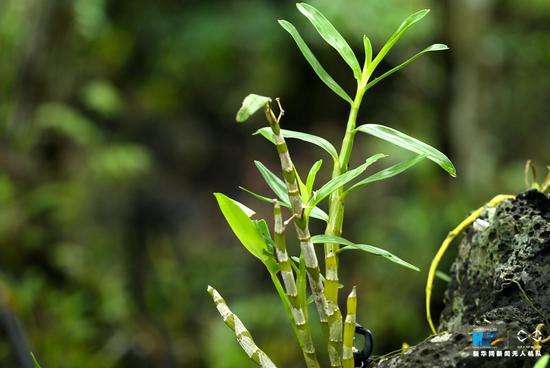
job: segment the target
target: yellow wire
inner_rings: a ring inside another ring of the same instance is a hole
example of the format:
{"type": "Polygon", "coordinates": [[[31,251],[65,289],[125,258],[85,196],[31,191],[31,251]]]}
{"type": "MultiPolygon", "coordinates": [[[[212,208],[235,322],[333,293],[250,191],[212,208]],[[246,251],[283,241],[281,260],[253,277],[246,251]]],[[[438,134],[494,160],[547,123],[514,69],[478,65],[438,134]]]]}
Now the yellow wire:
{"type": "Polygon", "coordinates": [[[454,239],[467,227],[477,219],[485,207],[494,207],[499,203],[506,199],[514,198],[515,196],[511,195],[501,194],[493,198],[483,206],[474,211],[455,228],[450,232],[448,234],[432,261],[429,271],[425,290],[426,294],[426,317],[431,329],[434,334],[437,334],[436,330],[431,317],[430,302],[436,271],[441,260],[446,251],[454,239]]]}

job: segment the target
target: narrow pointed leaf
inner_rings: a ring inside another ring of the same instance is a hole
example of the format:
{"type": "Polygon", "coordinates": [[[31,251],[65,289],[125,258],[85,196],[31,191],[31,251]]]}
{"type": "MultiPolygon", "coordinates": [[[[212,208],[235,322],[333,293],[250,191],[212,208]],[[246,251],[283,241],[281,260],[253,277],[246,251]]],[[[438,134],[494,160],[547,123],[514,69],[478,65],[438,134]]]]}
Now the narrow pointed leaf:
{"type": "Polygon", "coordinates": [[[270,101],[271,103],[271,98],[254,94],[250,94],[244,99],[241,107],[237,113],[236,117],[236,121],[240,123],[245,121],[252,115],[260,109],[263,109],[270,101]]]}
{"type": "MultiPolygon", "coordinates": [[[[281,129],[281,133],[284,138],[296,139],[310,143],[315,145],[325,150],[336,162],[338,159],[338,154],[336,150],[332,144],[327,140],[321,137],[307,133],[289,130],[281,129]]],[[[270,127],[265,127],[257,130],[253,135],[259,134],[271,142],[275,144],[274,135],[270,127]]]]}
{"type": "Polygon", "coordinates": [[[336,29],[321,12],[309,4],[303,3],[296,4],[299,11],[305,16],[306,16],[313,25],[324,40],[337,51],[348,65],[349,65],[353,72],[355,79],[359,80],[361,76],[361,68],[356,57],[351,48],[346,41],[336,29]]]}
{"type": "Polygon", "coordinates": [[[289,22],[285,20],[279,20],[279,24],[291,35],[302,53],[315,72],[319,77],[332,91],[351,104],[353,101],[349,96],[328,73],[321,65],[300,35],[296,28],[289,22]]]}
{"type": "MultiPolygon", "coordinates": [[[[318,207],[314,207],[311,211],[310,216],[317,219],[327,222],[328,220],[328,214],[318,207]]],[[[256,193],[248,189],[243,187],[238,187],[242,190],[248,193],[256,198],[261,201],[272,204],[273,203],[273,199],[256,193]]],[[[290,202],[285,202],[278,200],[277,203],[282,206],[286,208],[291,208],[290,202]]]]}
{"type": "Polygon", "coordinates": [[[375,247],[370,245],[364,244],[357,244],[352,242],[348,240],[337,236],[329,235],[314,235],[311,239],[314,244],[325,243],[334,243],[344,245],[344,247],[340,248],[339,251],[340,252],[347,250],[356,249],[360,250],[376,255],[381,256],[395,263],[405,267],[416,271],[420,271],[419,268],[405,261],[391,253],[383,249],[375,247]]]}
{"type": "Polygon", "coordinates": [[[262,261],[267,266],[270,271],[278,269],[274,260],[266,254],[268,247],[262,236],[258,230],[254,221],[250,219],[247,215],[235,201],[221,193],[214,193],[221,211],[232,230],[244,247],[253,255],[262,261]]]}
{"type": "Polygon", "coordinates": [[[434,44],[419,52],[399,65],[386,72],[380,76],[376,78],[367,84],[366,89],[367,90],[379,82],[383,79],[389,76],[402,69],[422,55],[429,52],[438,51],[448,50],[448,46],[441,44],[434,44]]]}
{"type": "Polygon", "coordinates": [[[364,34],[363,39],[365,54],[365,63],[367,66],[368,67],[372,62],[372,45],[370,39],[365,35],[364,34]]]}
{"type": "Polygon", "coordinates": [[[446,273],[445,273],[441,271],[437,270],[435,274],[436,276],[436,277],[445,282],[450,283],[452,280],[451,276],[446,273]]]}
{"type": "Polygon", "coordinates": [[[354,169],[350,170],[339,176],[332,179],[327,183],[320,188],[315,194],[312,199],[312,206],[316,205],[329,195],[336,190],[349,182],[354,179],[365,171],[368,167],[381,158],[388,156],[380,153],[367,159],[365,163],[354,169]]]}
{"type": "Polygon", "coordinates": [[[312,207],[314,208],[310,211],[309,216],[323,221],[326,222],[328,221],[328,214],[318,207],[312,207]]]}
{"type": "MultiPolygon", "coordinates": [[[[287,189],[285,183],[259,161],[255,161],[255,164],[259,171],[262,176],[268,185],[279,198],[283,203],[285,207],[290,208],[290,201],[288,196],[287,189]]],[[[309,215],[312,217],[322,220],[326,222],[328,219],[328,215],[318,207],[311,207],[309,215]]]]}
{"type": "Polygon", "coordinates": [[[411,15],[404,20],[399,27],[389,39],[385,44],[377,56],[376,56],[371,65],[370,71],[372,72],[380,62],[387,54],[399,39],[400,39],[407,29],[423,18],[429,11],[429,9],[425,9],[417,12],[411,15]]]}
{"type": "Polygon", "coordinates": [[[288,195],[286,186],[282,179],[278,177],[260,162],[255,160],[254,162],[258,170],[268,185],[277,196],[281,200],[286,203],[290,203],[288,195]]]}
{"type": "MultiPolygon", "coordinates": [[[[307,190],[306,186],[301,179],[297,171],[296,174],[296,178],[299,188],[300,194],[302,195],[302,199],[304,195],[306,195],[307,190]]],[[[304,199],[301,200],[305,201],[304,199]]]]}
{"type": "Polygon", "coordinates": [[[350,192],[353,190],[366,185],[370,183],[378,181],[387,179],[397,175],[405,171],[419,162],[427,156],[425,155],[419,155],[410,159],[389,167],[378,172],[362,180],[355,184],[346,191],[350,192]]]}
{"type": "Polygon", "coordinates": [[[317,160],[314,164],[309,171],[306,183],[306,188],[308,195],[312,195],[311,194],[316,176],[322,165],[322,160],[317,160]]]}
{"type": "Polygon", "coordinates": [[[372,135],[413,152],[425,155],[430,160],[436,163],[446,171],[454,178],[456,175],[456,169],[448,157],[438,150],[427,144],[394,129],[382,125],[372,124],[365,124],[356,128],[357,131],[372,135]]]}
{"type": "Polygon", "coordinates": [[[269,227],[264,219],[259,219],[261,220],[254,220],[255,225],[257,230],[263,238],[265,243],[270,247],[269,252],[270,253],[272,253],[275,246],[274,241],[271,236],[270,232],[269,227]]]}
{"type": "Polygon", "coordinates": [[[30,352],[31,358],[33,362],[34,368],[41,368],[41,367],[36,358],[33,352],[30,352]]]}
{"type": "Polygon", "coordinates": [[[268,268],[270,272],[279,272],[278,262],[276,261],[275,248],[275,244],[273,239],[270,234],[269,227],[264,219],[254,220],[254,223],[258,232],[262,237],[266,246],[263,248],[263,253],[267,260],[263,260],[264,263],[268,268]]]}
{"type": "MultiPolygon", "coordinates": [[[[256,193],[244,187],[240,186],[238,188],[253,196],[259,200],[263,202],[273,204],[273,199],[256,193]]],[[[283,202],[279,200],[277,200],[277,203],[282,206],[286,206],[286,203],[283,202]]]]}

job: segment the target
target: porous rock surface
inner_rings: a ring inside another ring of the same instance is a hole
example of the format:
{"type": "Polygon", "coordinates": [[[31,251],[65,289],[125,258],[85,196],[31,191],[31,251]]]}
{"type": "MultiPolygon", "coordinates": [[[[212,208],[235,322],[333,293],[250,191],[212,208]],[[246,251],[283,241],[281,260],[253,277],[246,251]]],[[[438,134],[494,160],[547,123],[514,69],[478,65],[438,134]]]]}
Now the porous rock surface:
{"type": "MultiPolygon", "coordinates": [[[[532,367],[537,358],[503,358],[473,357],[472,352],[472,338],[469,333],[475,328],[497,328],[509,332],[509,339],[517,342],[516,333],[522,329],[531,331],[540,323],[548,324],[550,317],[550,201],[544,194],[533,190],[518,195],[515,199],[505,200],[495,208],[484,209],[477,226],[471,226],[466,230],[459,248],[459,253],[451,269],[452,278],[445,295],[445,305],[441,318],[439,331],[449,331],[444,335],[434,337],[408,349],[403,353],[383,358],[373,358],[369,366],[379,368],[415,367],[467,368],[474,367],[532,367]]],[[[542,354],[549,352],[549,343],[542,346],[542,354]]],[[[550,332],[543,328],[544,337],[550,332]]]]}

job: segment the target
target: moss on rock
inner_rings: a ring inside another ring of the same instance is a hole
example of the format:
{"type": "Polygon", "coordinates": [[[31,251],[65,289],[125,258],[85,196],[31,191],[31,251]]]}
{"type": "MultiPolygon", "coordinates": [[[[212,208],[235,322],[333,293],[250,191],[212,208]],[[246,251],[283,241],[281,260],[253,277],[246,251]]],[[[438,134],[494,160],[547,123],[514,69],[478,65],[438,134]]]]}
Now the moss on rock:
{"type": "MultiPolygon", "coordinates": [[[[410,348],[406,352],[382,359],[373,359],[370,366],[379,368],[388,367],[532,367],[535,358],[478,358],[472,356],[472,341],[469,335],[474,328],[490,327],[514,336],[521,329],[533,330],[540,322],[549,327],[550,311],[550,200],[543,194],[537,191],[529,191],[519,195],[514,199],[504,201],[495,208],[486,209],[481,215],[479,221],[467,229],[460,244],[458,255],[451,269],[452,280],[445,294],[445,307],[441,316],[440,331],[448,331],[447,335],[437,336],[410,348]]],[[[547,343],[542,349],[544,353],[550,350],[547,343]]],[[[550,331],[545,331],[546,337],[550,331]]]]}

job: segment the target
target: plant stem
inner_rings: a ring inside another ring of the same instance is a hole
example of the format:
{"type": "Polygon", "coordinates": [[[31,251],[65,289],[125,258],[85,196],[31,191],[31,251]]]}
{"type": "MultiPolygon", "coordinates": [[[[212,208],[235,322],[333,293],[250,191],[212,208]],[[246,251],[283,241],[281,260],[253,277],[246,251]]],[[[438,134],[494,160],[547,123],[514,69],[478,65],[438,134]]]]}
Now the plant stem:
{"type": "MultiPolygon", "coordinates": [[[[326,278],[325,289],[325,295],[329,304],[334,306],[335,312],[329,320],[329,355],[331,362],[331,367],[341,367],[342,325],[342,316],[338,306],[339,277],[338,276],[338,258],[337,253],[340,247],[339,244],[328,243],[324,245],[325,255],[326,278]]],[[[349,161],[351,155],[355,134],[356,119],[365,90],[359,86],[348,117],[345,136],[343,140],[338,163],[334,168],[332,176],[334,178],[348,171],[349,161]]],[[[325,232],[325,234],[338,236],[342,235],[344,213],[344,193],[343,188],[339,188],[330,195],[329,204],[329,218],[325,232]]]]}
{"type": "Polygon", "coordinates": [[[303,309],[298,296],[298,292],[294,275],[286,247],[285,228],[283,224],[281,206],[275,201],[274,210],[274,237],[276,248],[276,254],[280,269],[286,293],[291,306],[292,318],[298,334],[298,341],[303,352],[307,368],[319,368],[319,362],[318,362],[306,314],[303,309]]]}
{"type": "Polygon", "coordinates": [[[304,258],[309,283],[313,298],[316,305],[322,327],[326,332],[328,321],[328,317],[333,314],[326,300],[324,293],[324,286],[321,277],[317,256],[312,242],[308,224],[308,220],[304,215],[304,204],[300,195],[296,172],[285,141],[280,130],[279,119],[274,114],[269,104],[266,104],[265,113],[273,133],[277,150],[279,155],[283,176],[287,189],[294,217],[293,221],[295,225],[298,239],[300,243],[301,253],[304,258]]]}
{"type": "Polygon", "coordinates": [[[354,368],[353,344],[353,340],[355,332],[356,317],[357,301],[356,290],[355,285],[348,297],[347,302],[347,313],[344,326],[343,349],[343,368],[354,368]]]}
{"type": "MultiPolygon", "coordinates": [[[[357,116],[364,92],[363,90],[358,89],[355,99],[351,107],[347,123],[346,130],[339,157],[338,165],[335,165],[332,176],[334,178],[348,171],[349,161],[355,136],[355,129],[357,116]]],[[[332,235],[341,236],[342,232],[344,212],[344,199],[343,188],[339,188],[330,195],[329,202],[329,219],[325,234],[332,235]]],[[[337,301],[338,289],[338,272],[337,251],[339,248],[339,244],[325,244],[325,257],[327,269],[327,286],[325,294],[330,301],[337,301]],[[329,275],[335,277],[334,281],[329,278],[329,275]]]]}
{"type": "Polygon", "coordinates": [[[235,332],[236,338],[238,343],[248,356],[252,360],[259,366],[262,368],[276,368],[275,364],[270,359],[255,343],[250,333],[239,318],[230,310],[222,296],[212,287],[209,285],[207,291],[212,297],[218,311],[222,317],[226,325],[235,332]]]}

